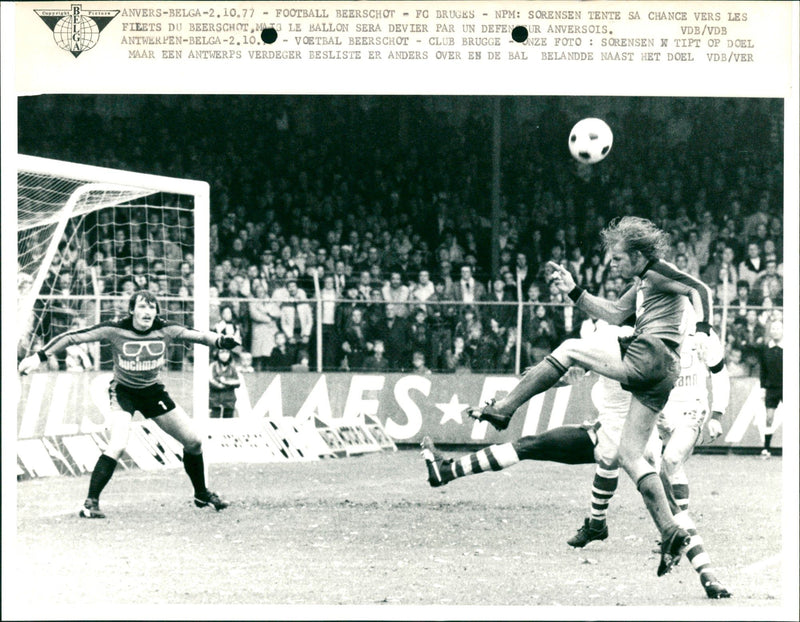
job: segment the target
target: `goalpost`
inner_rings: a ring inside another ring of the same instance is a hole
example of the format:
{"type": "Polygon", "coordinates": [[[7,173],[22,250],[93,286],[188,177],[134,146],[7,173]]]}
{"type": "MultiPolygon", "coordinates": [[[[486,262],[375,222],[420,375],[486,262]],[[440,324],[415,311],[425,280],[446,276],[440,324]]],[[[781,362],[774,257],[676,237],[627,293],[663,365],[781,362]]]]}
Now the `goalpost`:
{"type": "MultiPolygon", "coordinates": [[[[34,351],[54,336],[71,328],[118,319],[127,311],[126,301],[133,290],[147,288],[158,296],[162,317],[202,330],[209,329],[209,186],[206,182],[139,173],[23,155],[17,155],[17,304],[18,358],[34,351]]],[[[191,398],[194,418],[208,417],[208,348],[197,345],[191,350],[179,343],[169,354],[166,367],[192,378],[191,398]]],[[[97,344],[88,351],[68,353],[58,363],[60,370],[76,364],[95,370],[111,369],[110,354],[97,344]]]]}

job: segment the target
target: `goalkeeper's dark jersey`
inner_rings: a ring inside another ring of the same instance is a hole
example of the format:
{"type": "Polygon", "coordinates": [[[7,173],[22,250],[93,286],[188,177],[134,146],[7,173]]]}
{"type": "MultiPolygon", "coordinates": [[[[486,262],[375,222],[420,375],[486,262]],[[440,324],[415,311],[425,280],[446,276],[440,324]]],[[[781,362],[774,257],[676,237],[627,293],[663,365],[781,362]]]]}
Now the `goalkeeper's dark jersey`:
{"type": "Polygon", "coordinates": [[[160,372],[165,363],[168,347],[174,341],[205,344],[210,347],[215,345],[216,335],[202,332],[156,317],[150,329],[142,332],[134,328],[132,317],[116,322],[105,322],[83,329],[68,331],[50,341],[42,350],[47,354],[52,354],[62,350],[70,345],[98,341],[104,341],[110,344],[112,350],[114,379],[120,384],[132,388],[143,388],[156,384],[159,380],[160,372]]]}

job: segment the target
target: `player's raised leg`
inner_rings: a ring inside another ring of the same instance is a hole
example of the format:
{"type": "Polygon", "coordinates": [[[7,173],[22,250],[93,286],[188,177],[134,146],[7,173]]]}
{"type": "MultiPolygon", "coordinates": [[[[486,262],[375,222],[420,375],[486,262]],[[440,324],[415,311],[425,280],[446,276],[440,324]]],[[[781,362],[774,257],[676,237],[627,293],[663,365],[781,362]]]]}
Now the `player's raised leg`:
{"type": "Polygon", "coordinates": [[[468,411],[469,415],[479,420],[485,420],[499,430],[504,430],[508,425],[515,411],[528,400],[554,386],[573,365],[599,373],[608,378],[624,382],[628,379],[626,367],[623,363],[619,349],[609,348],[609,339],[602,337],[591,336],[583,339],[568,339],[561,344],[547,357],[524,374],[517,385],[502,399],[493,401],[481,408],[473,408],[468,411]]]}
{"type": "Polygon", "coordinates": [[[457,478],[489,471],[498,471],[514,465],[523,460],[550,461],[568,464],[585,464],[594,462],[594,443],[586,428],[579,426],[561,426],[539,435],[523,437],[513,442],[492,445],[454,459],[449,458],[445,459],[436,449],[431,439],[426,436],[421,443],[423,457],[426,463],[429,484],[434,487],[442,486],[457,478]]]}
{"type": "Polygon", "coordinates": [[[108,445],[98,459],[92,472],[86,500],[78,515],[83,518],[105,518],[105,514],[100,510],[99,503],[100,494],[111,479],[119,459],[127,445],[130,429],[132,414],[120,409],[113,409],[109,415],[110,421],[110,432],[108,445]]]}
{"type": "Polygon", "coordinates": [[[184,468],[194,488],[194,502],[197,507],[211,506],[218,511],[227,507],[229,503],[223,500],[215,493],[208,490],[206,486],[205,475],[205,468],[202,450],[202,441],[193,422],[183,410],[176,408],[169,412],[152,419],[163,430],[172,436],[182,444],[184,449],[183,458],[184,468]]]}

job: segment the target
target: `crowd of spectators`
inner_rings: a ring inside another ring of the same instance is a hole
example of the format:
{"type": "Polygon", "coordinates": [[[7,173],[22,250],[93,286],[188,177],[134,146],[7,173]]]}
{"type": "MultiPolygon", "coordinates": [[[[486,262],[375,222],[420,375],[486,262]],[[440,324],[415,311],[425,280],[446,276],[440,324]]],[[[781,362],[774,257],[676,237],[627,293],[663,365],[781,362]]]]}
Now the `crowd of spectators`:
{"type": "MultiPolygon", "coordinates": [[[[319,347],[323,370],[511,372],[535,363],[565,338],[578,335],[587,318],[547,282],[546,263],[553,260],[569,269],[581,287],[613,300],[626,284],[611,268],[597,235],[610,219],[629,213],[650,218],[672,236],[670,261],[708,283],[715,291],[717,332],[724,333],[729,357],[743,375],[753,375],[767,325],[782,308],[783,109],[780,99],[508,98],[503,101],[502,196],[496,231],[492,230],[491,120],[487,98],[336,97],[139,97],[109,114],[96,111],[103,99],[62,96],[20,105],[20,152],[156,174],[209,180],[211,188],[211,327],[239,333],[243,345],[236,358],[249,370],[316,369],[319,347]],[[564,139],[572,123],[589,114],[606,118],[616,134],[613,152],[602,164],[590,167],[570,160],[564,139]],[[42,111],[57,106],[73,106],[74,122],[57,128],[42,122],[42,111]]],[[[107,295],[103,318],[124,314],[120,301],[139,287],[161,295],[167,316],[191,323],[193,290],[192,226],[176,211],[129,209],[118,228],[107,216],[97,216],[90,237],[61,247],[47,291],[61,295],[79,290],[107,295]],[[85,242],[95,251],[91,258],[76,252],[85,242]]],[[[53,301],[52,329],[69,327],[74,319],[78,302],[53,301]]],[[[173,365],[184,366],[187,353],[176,351],[173,365]]],[[[165,196],[162,201],[176,205],[184,198],[165,196]]]]}

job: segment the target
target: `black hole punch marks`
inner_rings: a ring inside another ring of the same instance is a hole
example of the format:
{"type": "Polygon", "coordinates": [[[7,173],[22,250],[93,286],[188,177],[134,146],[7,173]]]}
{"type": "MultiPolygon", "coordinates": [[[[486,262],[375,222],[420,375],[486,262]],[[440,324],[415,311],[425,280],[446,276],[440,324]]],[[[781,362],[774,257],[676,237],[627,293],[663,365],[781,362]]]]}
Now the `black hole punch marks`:
{"type": "Polygon", "coordinates": [[[274,28],[266,28],[262,30],[261,34],[261,38],[264,43],[270,44],[274,43],[277,39],[277,32],[274,28]]]}
{"type": "Polygon", "coordinates": [[[522,26],[518,26],[513,28],[511,35],[513,40],[518,43],[522,43],[526,41],[528,37],[528,31],[526,27],[522,26]]]}

